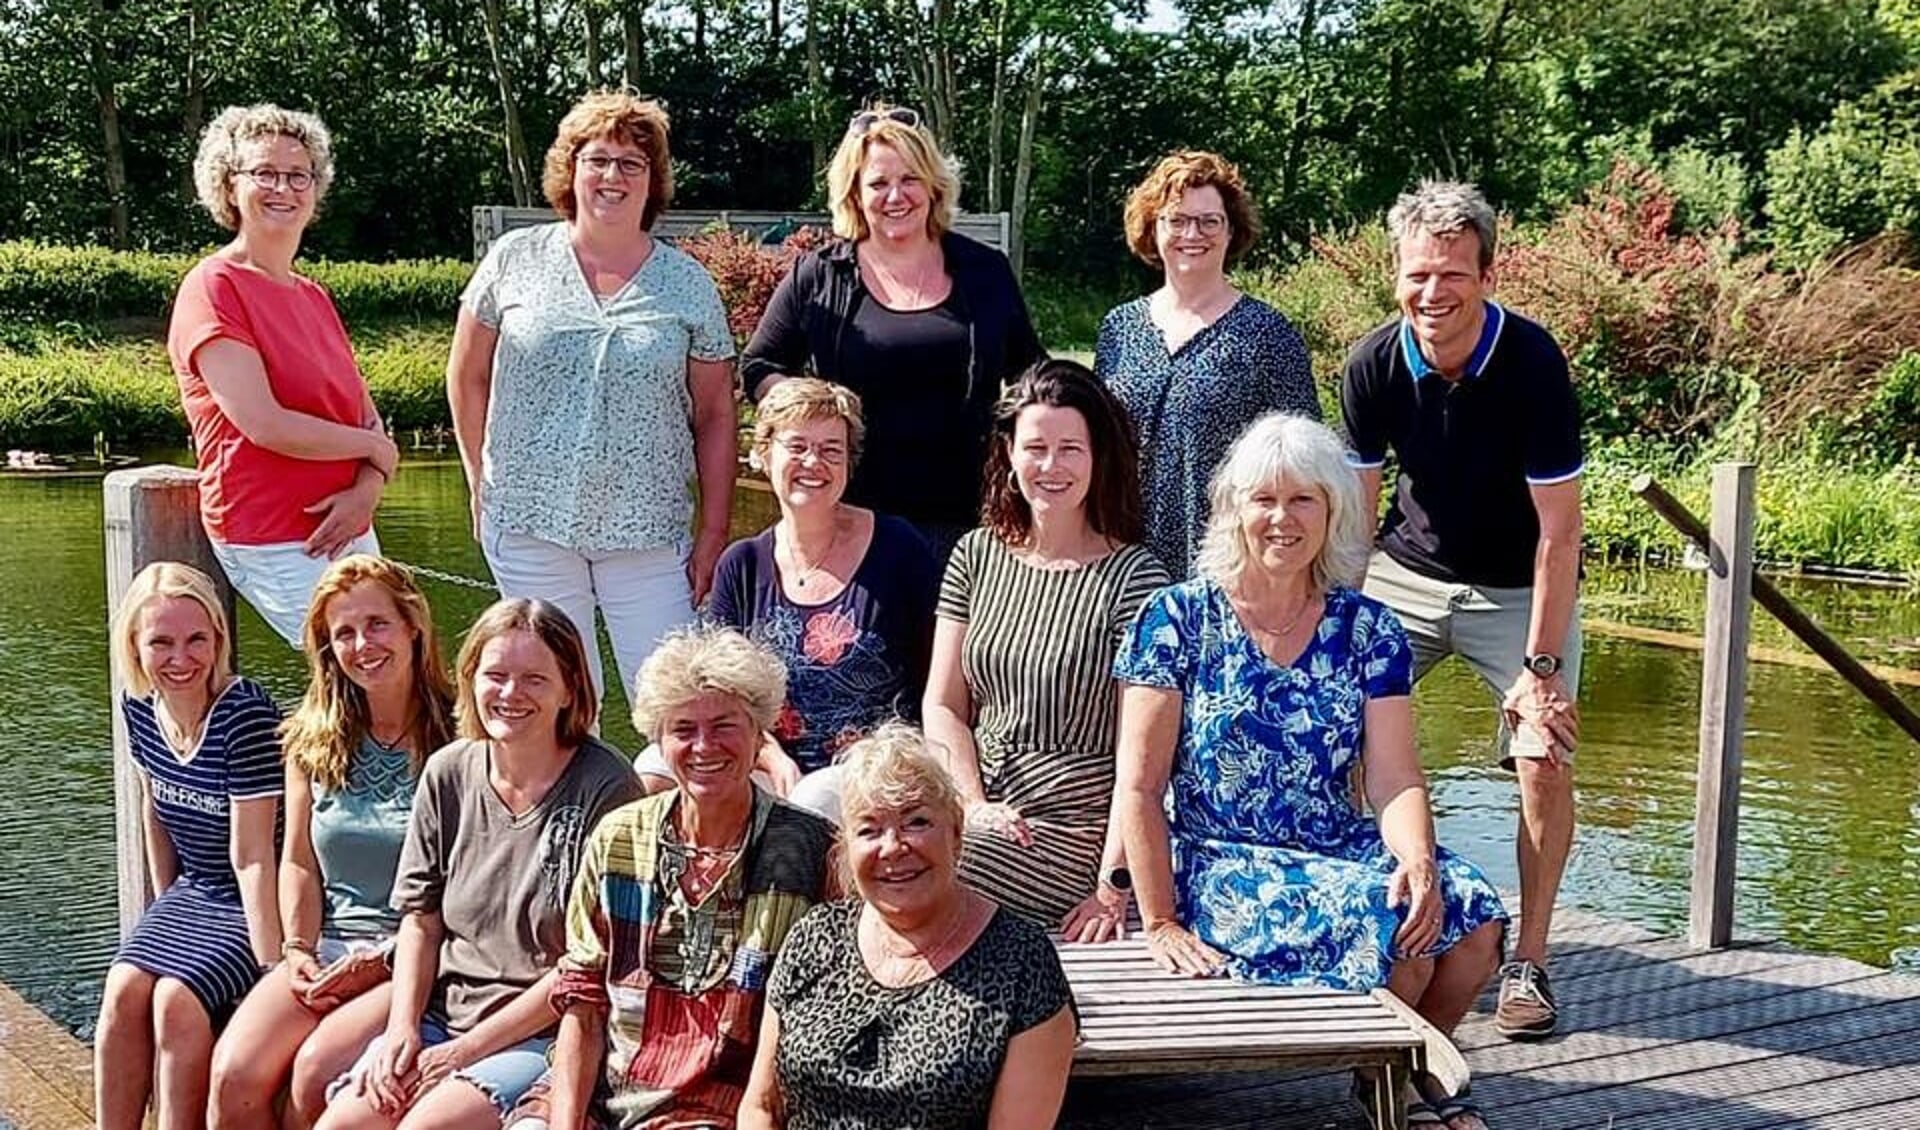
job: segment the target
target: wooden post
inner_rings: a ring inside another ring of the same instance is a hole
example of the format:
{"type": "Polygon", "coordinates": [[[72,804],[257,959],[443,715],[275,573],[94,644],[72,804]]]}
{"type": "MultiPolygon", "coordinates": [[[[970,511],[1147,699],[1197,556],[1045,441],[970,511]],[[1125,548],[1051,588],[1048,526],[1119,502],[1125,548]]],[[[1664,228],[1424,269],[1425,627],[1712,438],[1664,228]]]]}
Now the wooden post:
{"type": "Polygon", "coordinates": [[[1714,466],[1700,722],[1695,835],[1690,904],[1689,944],[1696,949],[1722,949],[1731,941],[1743,748],[1743,738],[1753,579],[1755,468],[1752,463],[1719,463],[1714,466]]]}
{"type": "MultiPolygon", "coordinates": [[[[108,623],[138,572],[155,561],[179,561],[205,571],[218,585],[230,626],[234,619],[234,596],[208,544],[199,516],[197,472],[174,466],[149,466],[110,472],[104,480],[104,518],[108,623]]],[[[127,731],[119,705],[124,685],[119,670],[110,674],[119,924],[123,939],[153,898],[146,867],[141,783],[132,762],[127,731]]]]}

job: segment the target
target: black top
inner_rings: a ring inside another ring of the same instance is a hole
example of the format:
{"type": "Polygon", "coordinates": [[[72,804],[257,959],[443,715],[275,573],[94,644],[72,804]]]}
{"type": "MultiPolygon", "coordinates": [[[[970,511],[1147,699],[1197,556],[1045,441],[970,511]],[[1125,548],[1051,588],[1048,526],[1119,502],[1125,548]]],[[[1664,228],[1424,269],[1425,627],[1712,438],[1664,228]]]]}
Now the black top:
{"type": "Polygon", "coordinates": [[[1395,320],[1371,332],[1354,347],[1343,370],[1342,407],[1355,465],[1380,468],[1390,447],[1399,464],[1398,484],[1379,539],[1383,550],[1416,573],[1447,582],[1512,588],[1531,587],[1540,528],[1529,488],[1572,479],[1584,469],[1579,410],[1564,355],[1549,333],[1536,323],[1488,301],[1483,334],[1459,381],[1450,381],[1427,365],[1404,321],[1395,320]]]}
{"type": "Polygon", "coordinates": [[[875,981],[859,952],[856,933],[860,903],[854,900],[816,906],[794,927],[783,946],[768,985],[767,1003],[780,1017],[776,1069],[789,1130],[968,1130],[985,1127],[995,1087],[1012,1038],[1047,1021],[1072,1002],[1071,990],[1053,946],[1042,929],[1000,908],[970,947],[934,979],[900,989],[875,981]]]}
{"type": "Polygon", "coordinates": [[[929,660],[934,606],[940,579],[937,563],[919,534],[901,519],[876,514],[872,541],[849,582],[835,598],[815,604],[798,604],[786,598],[775,558],[773,529],[733,543],[722,555],[715,572],[709,614],[718,622],[738,628],[777,654],[789,672],[786,704],[772,730],[786,752],[808,773],[830,764],[840,751],[883,721],[898,717],[917,722],[929,660]]]}
{"type": "Polygon", "coordinates": [[[811,374],[845,385],[862,397],[866,428],[865,449],[848,485],[847,501],[904,517],[912,522],[972,526],[978,522],[981,474],[994,405],[1004,386],[1044,355],[1008,262],[998,251],[951,232],[940,241],[953,291],[943,304],[926,311],[891,311],[874,302],[859,277],[854,244],[838,242],[803,256],[775,292],[742,357],[741,374],[750,393],[768,376],[811,374]]]}

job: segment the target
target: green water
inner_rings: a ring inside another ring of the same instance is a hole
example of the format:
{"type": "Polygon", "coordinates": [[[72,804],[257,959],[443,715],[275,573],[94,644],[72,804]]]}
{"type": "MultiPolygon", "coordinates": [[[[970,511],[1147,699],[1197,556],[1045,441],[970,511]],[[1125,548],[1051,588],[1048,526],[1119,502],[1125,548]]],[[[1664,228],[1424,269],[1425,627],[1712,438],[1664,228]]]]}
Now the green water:
{"type": "MultiPolygon", "coordinates": [[[[98,983],[113,950],[115,909],[100,475],[0,475],[0,925],[0,979],[84,1036],[97,1006],[98,983]]],[[[1920,750],[1835,678],[1816,671],[1760,664],[1752,670],[1737,910],[1738,930],[1884,965],[1895,947],[1920,943],[1920,750]]],[[[1696,653],[1589,635],[1582,687],[1583,742],[1578,757],[1581,826],[1562,901],[1664,931],[1685,929],[1700,661],[1696,653]]],[[[1421,746],[1433,780],[1441,840],[1479,863],[1506,889],[1517,884],[1512,855],[1515,798],[1511,780],[1491,766],[1492,701],[1464,667],[1453,662],[1434,672],[1417,693],[1421,746]]],[[[457,463],[432,457],[411,460],[389,493],[378,522],[383,546],[395,557],[472,577],[487,576],[478,549],[468,536],[465,494],[457,463]]],[[[1783,581],[1790,594],[1869,660],[1913,666],[1920,641],[1920,601],[1906,591],[1783,581]]],[[[1589,616],[1679,630],[1698,626],[1702,581],[1693,574],[1594,569],[1585,596],[1589,616]]],[[[288,703],[298,696],[303,669],[294,654],[244,608],[239,629],[242,668],[288,703]]],[[[483,592],[432,581],[427,588],[448,640],[489,600],[483,592]]],[[[631,748],[632,731],[618,703],[610,705],[607,737],[631,748]]],[[[764,521],[766,499],[756,495],[742,524],[764,521]]],[[[1770,624],[1760,626],[1761,641],[1785,646],[1770,624]]]]}

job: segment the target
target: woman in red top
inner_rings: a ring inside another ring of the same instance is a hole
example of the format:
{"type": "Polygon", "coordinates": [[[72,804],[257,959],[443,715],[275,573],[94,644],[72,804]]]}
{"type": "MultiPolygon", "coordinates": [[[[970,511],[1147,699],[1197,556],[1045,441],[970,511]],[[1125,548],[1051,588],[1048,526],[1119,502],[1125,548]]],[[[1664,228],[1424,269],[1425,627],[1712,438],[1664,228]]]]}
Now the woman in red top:
{"type": "Polygon", "coordinates": [[[379,553],[370,522],[397,460],[356,364],[344,326],[326,290],[292,270],[301,238],[333,176],[330,134],[317,117],[260,104],[226,109],[210,124],[201,139],[193,174],[200,200],[218,224],[236,233],[232,241],[193,267],[176,295],[167,345],[197,452],[202,519],[216,556],[234,587],[274,629],[296,647],[311,593],[331,559],[347,552],[379,553]]]}

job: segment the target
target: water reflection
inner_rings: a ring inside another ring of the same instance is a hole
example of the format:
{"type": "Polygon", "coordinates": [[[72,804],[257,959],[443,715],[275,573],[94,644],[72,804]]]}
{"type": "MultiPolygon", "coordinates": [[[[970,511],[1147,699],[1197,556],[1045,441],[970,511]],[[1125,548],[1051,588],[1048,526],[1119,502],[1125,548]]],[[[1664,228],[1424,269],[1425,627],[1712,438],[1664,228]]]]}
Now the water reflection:
{"type": "MultiPolygon", "coordinates": [[[[0,891],[0,978],[78,1032],[90,1024],[115,928],[100,481],[98,475],[0,476],[0,705],[0,891]]],[[[1837,679],[1816,671],[1763,665],[1752,669],[1737,917],[1739,930],[1884,965],[1895,947],[1920,943],[1920,759],[1913,744],[1837,679]]],[[[1695,653],[1589,634],[1583,669],[1583,740],[1578,766],[1581,823],[1563,897],[1568,902],[1666,932],[1684,929],[1691,846],[1699,660],[1695,653]]],[[[1480,862],[1503,888],[1518,885],[1512,851],[1517,802],[1513,782],[1492,764],[1493,700],[1463,665],[1449,662],[1428,678],[1417,698],[1420,741],[1433,781],[1442,841],[1480,862]]],[[[466,499],[456,462],[409,462],[383,506],[380,533],[391,555],[472,577],[488,575],[466,527],[466,499]]],[[[1899,664],[1920,634],[1920,602],[1907,592],[1788,581],[1782,585],[1867,659],[1899,664]]],[[[1585,590],[1589,615],[1678,630],[1697,630],[1701,597],[1698,575],[1596,568],[1585,590]]],[[[245,609],[238,631],[244,669],[289,703],[302,687],[302,663],[245,609]]],[[[450,653],[462,629],[490,599],[486,593],[432,581],[427,586],[450,653]]],[[[606,735],[628,749],[635,742],[622,697],[608,701],[606,735]]],[[[756,530],[772,516],[768,497],[743,494],[741,527],[756,530]]],[[[1789,645],[1764,616],[1755,626],[1764,643],[1789,645]]]]}

